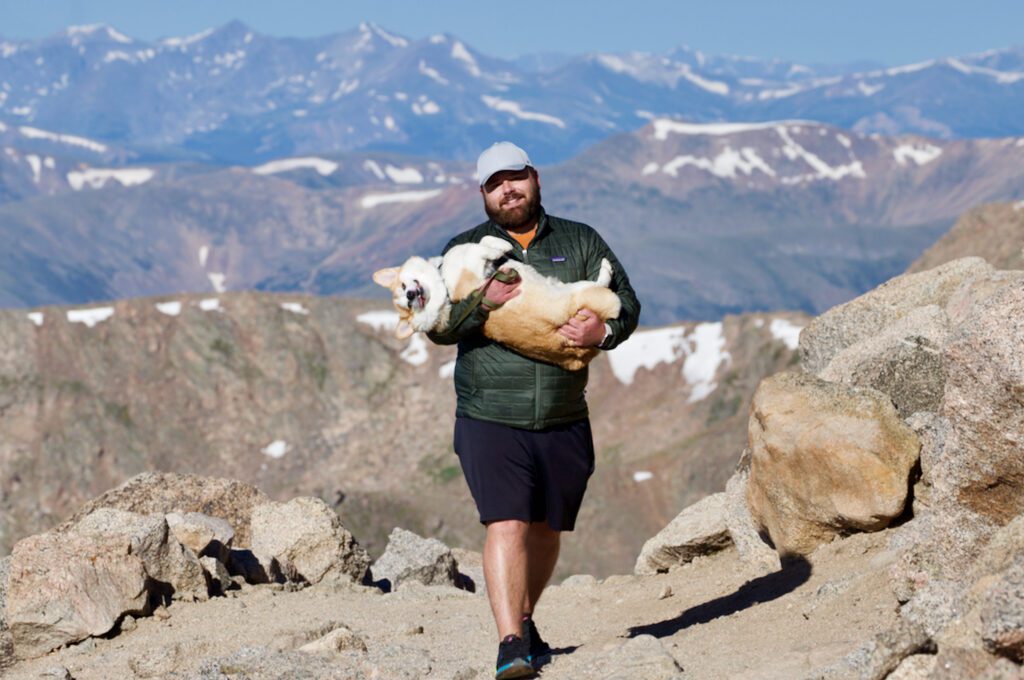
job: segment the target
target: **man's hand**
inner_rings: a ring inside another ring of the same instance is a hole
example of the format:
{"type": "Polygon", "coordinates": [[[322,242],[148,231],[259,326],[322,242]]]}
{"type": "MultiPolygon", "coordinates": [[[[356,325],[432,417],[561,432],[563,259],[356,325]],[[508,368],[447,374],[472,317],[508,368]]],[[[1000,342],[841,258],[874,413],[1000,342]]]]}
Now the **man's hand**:
{"type": "MultiPolygon", "coordinates": [[[[489,284],[485,284],[486,288],[484,295],[485,301],[481,301],[481,306],[488,311],[493,311],[509,300],[520,294],[519,286],[522,279],[518,277],[510,283],[504,283],[496,279],[491,280],[489,284]]],[[[509,272],[510,268],[502,268],[501,271],[509,272]]]]}
{"type": "Polygon", "coordinates": [[[604,324],[598,316],[591,310],[584,308],[579,310],[575,316],[559,329],[558,333],[564,337],[568,346],[591,347],[599,345],[604,339],[606,330],[604,324]]]}

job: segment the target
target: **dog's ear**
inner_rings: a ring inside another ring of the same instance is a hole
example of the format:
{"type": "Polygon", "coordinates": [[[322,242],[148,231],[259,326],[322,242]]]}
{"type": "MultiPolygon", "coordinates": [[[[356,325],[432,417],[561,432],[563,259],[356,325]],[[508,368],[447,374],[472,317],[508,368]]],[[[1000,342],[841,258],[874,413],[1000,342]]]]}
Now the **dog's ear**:
{"type": "Polygon", "coordinates": [[[399,267],[390,267],[392,268],[380,269],[373,274],[373,281],[382,286],[387,288],[391,288],[398,276],[399,267]]]}
{"type": "Polygon", "coordinates": [[[402,340],[409,338],[415,332],[408,319],[400,319],[396,327],[395,336],[397,339],[402,340]]]}

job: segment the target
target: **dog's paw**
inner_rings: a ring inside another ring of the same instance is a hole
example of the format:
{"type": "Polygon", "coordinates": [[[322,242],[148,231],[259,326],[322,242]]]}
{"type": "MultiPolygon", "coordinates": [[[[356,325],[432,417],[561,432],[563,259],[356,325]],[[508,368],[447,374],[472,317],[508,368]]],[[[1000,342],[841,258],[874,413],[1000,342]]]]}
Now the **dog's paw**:
{"type": "Polygon", "coordinates": [[[501,255],[505,255],[512,251],[513,245],[509,242],[496,236],[484,236],[479,243],[482,246],[497,251],[501,255]]]}
{"type": "Polygon", "coordinates": [[[609,287],[612,280],[613,268],[610,262],[606,258],[602,258],[600,270],[596,283],[604,287],[609,287]]]}

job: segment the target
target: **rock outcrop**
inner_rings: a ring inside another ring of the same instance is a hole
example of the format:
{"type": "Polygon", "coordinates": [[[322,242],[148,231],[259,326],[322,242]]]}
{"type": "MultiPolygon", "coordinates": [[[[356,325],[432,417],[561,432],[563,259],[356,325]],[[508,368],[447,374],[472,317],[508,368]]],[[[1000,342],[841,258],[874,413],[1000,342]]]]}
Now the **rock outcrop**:
{"type": "Polygon", "coordinates": [[[403,582],[416,581],[425,585],[443,585],[456,586],[459,582],[458,565],[449,548],[437,539],[423,538],[412,532],[397,527],[391,532],[385,553],[371,567],[374,582],[386,582],[386,589],[390,590],[397,589],[403,582]]]}
{"type": "Polygon", "coordinates": [[[350,532],[345,529],[336,513],[320,499],[301,497],[285,503],[271,502],[256,506],[252,513],[252,551],[268,574],[275,578],[293,582],[315,584],[324,581],[342,583],[360,582],[366,573],[370,560],[365,550],[360,547],[350,532]]]}
{"type": "Polygon", "coordinates": [[[712,495],[685,509],[660,532],[645,543],[634,568],[634,574],[647,575],[668,571],[671,567],[684,564],[699,556],[713,553],[732,545],[732,540],[726,521],[726,493],[712,495]]]}
{"type": "Polygon", "coordinates": [[[748,498],[751,513],[782,554],[808,554],[818,546],[845,532],[879,530],[902,513],[907,495],[909,472],[917,460],[920,444],[915,433],[901,420],[887,395],[868,388],[855,388],[824,381],[805,373],[787,372],[763,380],[754,396],[749,435],[751,458],[748,498]]]}

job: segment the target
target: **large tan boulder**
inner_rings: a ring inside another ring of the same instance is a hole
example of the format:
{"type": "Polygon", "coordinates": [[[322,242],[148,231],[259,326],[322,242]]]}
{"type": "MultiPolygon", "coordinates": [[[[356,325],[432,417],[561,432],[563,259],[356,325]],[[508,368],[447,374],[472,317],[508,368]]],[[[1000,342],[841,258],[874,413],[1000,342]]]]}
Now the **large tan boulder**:
{"type": "Polygon", "coordinates": [[[24,658],[40,656],[60,646],[109,632],[124,614],[140,615],[148,609],[147,575],[142,560],[132,552],[131,540],[119,535],[110,536],[65,534],[49,532],[24,539],[16,544],[12,553],[7,596],[7,617],[17,657],[24,658]]]}
{"type": "Polygon", "coordinates": [[[257,506],[252,513],[252,552],[269,575],[294,582],[314,584],[321,582],[359,582],[365,574],[370,561],[366,552],[342,524],[337,514],[319,498],[299,497],[285,503],[270,502],[257,506]]]}
{"type": "Polygon", "coordinates": [[[944,456],[930,473],[938,492],[949,493],[961,504],[999,524],[1005,524],[1024,511],[1024,272],[1000,272],[963,288],[948,304],[952,330],[943,355],[947,376],[940,413],[948,421],[953,441],[947,444],[944,456]]]}
{"type": "Polygon", "coordinates": [[[770,537],[780,555],[807,554],[837,535],[852,531],[881,530],[903,511],[907,495],[909,472],[919,456],[920,443],[915,433],[899,417],[888,396],[874,390],[830,383],[801,372],[783,372],[763,380],[754,395],[748,429],[751,463],[747,497],[753,519],[770,537]]]}

